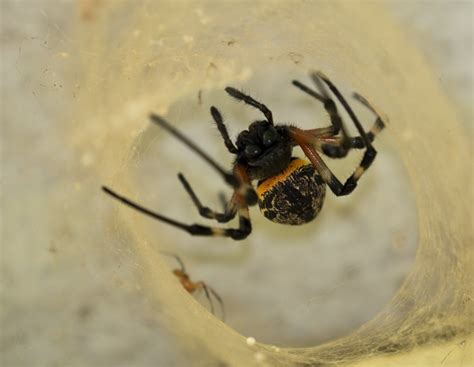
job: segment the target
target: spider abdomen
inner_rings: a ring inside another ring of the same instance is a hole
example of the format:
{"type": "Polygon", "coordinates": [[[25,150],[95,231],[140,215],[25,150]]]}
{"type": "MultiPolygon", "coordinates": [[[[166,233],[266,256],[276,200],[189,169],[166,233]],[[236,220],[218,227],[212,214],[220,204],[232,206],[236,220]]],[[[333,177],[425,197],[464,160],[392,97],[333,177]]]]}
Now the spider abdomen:
{"type": "Polygon", "coordinates": [[[323,204],[326,190],[326,185],[312,164],[299,158],[295,158],[290,163],[286,169],[279,174],[261,181],[257,187],[258,201],[261,212],[268,219],[279,224],[300,225],[312,221],[317,215],[321,209],[323,204]]]}

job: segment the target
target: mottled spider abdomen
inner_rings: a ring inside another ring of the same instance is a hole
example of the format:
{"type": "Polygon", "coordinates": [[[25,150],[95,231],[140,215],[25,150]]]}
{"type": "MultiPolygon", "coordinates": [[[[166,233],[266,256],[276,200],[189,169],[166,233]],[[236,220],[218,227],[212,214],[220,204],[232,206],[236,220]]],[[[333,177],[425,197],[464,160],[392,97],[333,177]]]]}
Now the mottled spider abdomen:
{"type": "Polygon", "coordinates": [[[326,185],[312,164],[304,160],[298,158],[294,158],[283,172],[277,175],[259,182],[257,187],[258,201],[261,212],[268,219],[279,224],[300,225],[309,222],[315,218],[321,209],[323,204],[326,190],[326,185]]]}

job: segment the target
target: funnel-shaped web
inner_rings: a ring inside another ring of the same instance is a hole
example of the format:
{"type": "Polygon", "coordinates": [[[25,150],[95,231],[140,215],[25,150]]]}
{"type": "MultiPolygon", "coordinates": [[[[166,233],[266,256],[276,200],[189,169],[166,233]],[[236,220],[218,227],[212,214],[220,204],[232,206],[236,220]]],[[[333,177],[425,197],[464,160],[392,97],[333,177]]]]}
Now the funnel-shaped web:
{"type": "MultiPolygon", "coordinates": [[[[134,173],[150,149],[162,152],[167,165],[150,174],[148,188],[161,192],[161,199],[143,203],[180,219],[199,220],[198,215],[179,185],[174,173],[188,170],[199,161],[162,132],[147,124],[149,112],[161,114],[199,138],[205,149],[212,154],[224,151],[224,144],[213,126],[208,106],[217,105],[234,136],[253,116],[246,106],[227,100],[223,88],[229,85],[240,87],[274,108],[273,117],[277,122],[287,106],[305,112],[285,117],[312,121],[308,111],[318,111],[317,105],[290,84],[294,78],[310,83],[306,73],[311,69],[321,69],[346,92],[355,89],[370,100],[390,121],[381,135],[380,155],[364,179],[353,205],[371,207],[365,197],[378,183],[377,165],[384,165],[383,152],[392,141],[392,149],[408,173],[407,186],[415,198],[418,230],[416,258],[395,295],[361,326],[324,344],[322,336],[312,347],[296,348],[247,343],[245,337],[210,314],[181,289],[160,255],[158,248],[172,249],[178,239],[194,251],[205,241],[179,235],[123,206],[118,209],[120,232],[110,236],[123,236],[125,231],[140,273],[139,282],[151,303],[167,310],[167,325],[183,344],[229,366],[286,366],[349,362],[362,364],[371,358],[398,352],[415,352],[434,345],[434,353],[446,343],[462,339],[473,330],[472,296],[472,225],[469,208],[472,203],[468,143],[457,122],[456,113],[446,99],[428,65],[407,42],[383,8],[368,2],[241,2],[147,2],[137,5],[134,1],[100,3],[95,18],[80,31],[83,79],[80,107],[75,113],[81,124],[73,135],[76,146],[99,157],[98,170],[102,183],[111,185],[132,198],[147,197],[134,173]],[[187,116],[191,103],[201,110],[199,117],[187,116]],[[241,112],[247,119],[235,120],[241,112]],[[221,95],[217,101],[208,97],[221,95]]],[[[254,211],[255,236],[245,248],[250,251],[279,231],[285,230],[267,223],[254,211]]],[[[204,191],[206,182],[214,187],[226,187],[211,173],[201,173],[193,187],[204,191]]],[[[317,330],[319,320],[317,307],[310,307],[311,312],[303,313],[305,328],[317,330]]],[[[295,236],[294,256],[304,249],[305,238],[311,239],[311,229],[302,226],[305,237],[291,229],[295,236]]],[[[390,210],[376,213],[378,227],[392,220],[390,210]]],[[[370,232],[372,224],[359,217],[354,225],[370,232]]],[[[233,302],[231,283],[226,285],[224,301],[233,302]]],[[[322,218],[319,227],[332,226],[335,233],[338,224],[322,218]]],[[[363,118],[366,129],[373,125],[373,116],[367,113],[363,118]]],[[[326,211],[337,211],[337,199],[330,199],[326,211]]],[[[241,246],[226,240],[215,247],[241,246]]],[[[229,158],[222,153],[222,164],[230,164],[229,158]]],[[[260,277],[266,272],[262,261],[260,277]]],[[[222,292],[210,279],[205,279],[218,290],[222,292]]],[[[376,247],[378,238],[369,238],[376,247]]],[[[327,126],[328,119],[316,127],[327,126]]],[[[348,170],[357,165],[348,162],[348,170]]],[[[153,158],[158,165],[160,155],[153,158]]],[[[253,319],[249,308],[248,319],[253,319]]]]}

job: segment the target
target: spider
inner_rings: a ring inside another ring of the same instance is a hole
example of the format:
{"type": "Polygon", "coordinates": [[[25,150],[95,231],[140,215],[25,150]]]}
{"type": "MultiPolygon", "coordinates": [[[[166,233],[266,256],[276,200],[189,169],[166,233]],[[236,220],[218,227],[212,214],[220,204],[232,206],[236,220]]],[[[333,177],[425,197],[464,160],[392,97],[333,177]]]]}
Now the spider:
{"type": "Polygon", "coordinates": [[[224,141],[226,148],[235,158],[231,172],[226,170],[192,141],[160,116],[154,114],[150,115],[150,120],[166,130],[204,160],[218,172],[227,184],[233,187],[233,194],[222,212],[215,211],[203,205],[182,173],[178,173],[178,178],[202,217],[215,220],[220,223],[227,223],[237,215],[239,219],[239,228],[223,228],[184,223],[148,209],[118,194],[107,187],[102,187],[105,192],[125,204],[149,216],[185,231],[192,235],[229,237],[235,240],[245,239],[251,232],[252,228],[249,213],[249,207],[258,204],[263,215],[273,222],[291,225],[300,225],[312,221],[322,209],[327,185],[336,196],[348,195],[354,190],[360,178],[373,162],[377,153],[372,144],[375,137],[385,126],[383,120],[365,98],[354,92],[353,97],[371,111],[377,117],[371,131],[366,133],[351,107],[333,83],[322,72],[312,72],[310,76],[316,87],[317,91],[294,79],[293,85],[322,103],[330,118],[331,126],[304,130],[288,124],[275,124],[271,110],[251,97],[232,87],[224,88],[229,95],[261,111],[265,119],[252,122],[247,130],[241,131],[234,144],[230,138],[222,116],[218,109],[212,105],[210,112],[224,141]],[[344,184],[333,174],[321,157],[320,153],[332,158],[344,158],[351,149],[365,149],[361,162],[344,184]],[[327,87],[346,110],[360,136],[350,137],[327,87]],[[309,161],[291,156],[295,146],[300,147],[309,161]],[[256,189],[252,185],[252,181],[257,181],[256,189]]]}
{"type": "Polygon", "coordinates": [[[212,301],[211,294],[215,297],[219,303],[221,307],[222,313],[222,319],[225,320],[225,311],[223,302],[221,298],[215,290],[214,290],[204,282],[202,281],[193,282],[190,278],[188,273],[186,272],[184,264],[180,257],[174,254],[164,253],[166,252],[161,252],[161,254],[172,257],[174,257],[180,266],[179,270],[174,268],[173,273],[178,279],[185,290],[191,294],[193,294],[200,290],[204,290],[206,297],[209,302],[211,309],[211,311],[214,315],[214,305],[212,301]]]}

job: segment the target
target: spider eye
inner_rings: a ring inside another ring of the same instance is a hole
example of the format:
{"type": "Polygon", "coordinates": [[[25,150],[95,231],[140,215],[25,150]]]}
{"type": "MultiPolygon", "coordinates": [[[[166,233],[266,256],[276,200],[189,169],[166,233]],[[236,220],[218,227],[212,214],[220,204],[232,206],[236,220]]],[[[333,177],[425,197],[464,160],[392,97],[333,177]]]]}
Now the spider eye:
{"type": "Polygon", "coordinates": [[[278,138],[278,133],[275,128],[271,127],[264,132],[262,140],[263,140],[263,144],[267,147],[268,147],[275,143],[278,138]]]}
{"type": "Polygon", "coordinates": [[[251,158],[255,157],[261,154],[261,149],[259,146],[251,144],[250,144],[245,147],[244,153],[246,157],[251,158]]]}

